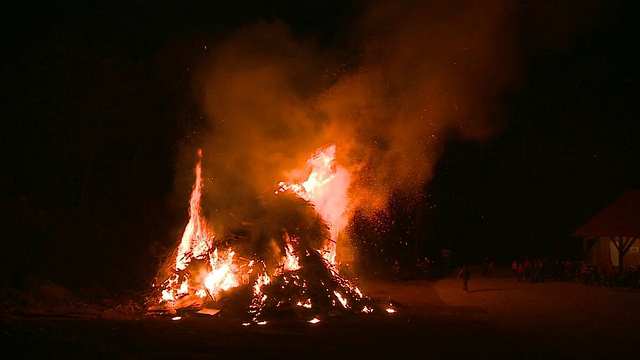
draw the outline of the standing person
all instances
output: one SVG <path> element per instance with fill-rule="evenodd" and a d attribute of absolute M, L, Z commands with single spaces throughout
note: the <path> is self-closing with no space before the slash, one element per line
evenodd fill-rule
<path fill-rule="evenodd" d="M 463 285 L 463 291 L 468 292 L 469 292 L 468 287 L 468 282 L 471 276 L 471 272 L 468 266 L 464 265 L 460 271 L 457 276 L 458 278 L 462 279 Z"/>
<path fill-rule="evenodd" d="M 514 277 L 518 275 L 518 265 L 519 265 L 517 260 L 514 260 L 511 266 L 512 272 Z"/>
<path fill-rule="evenodd" d="M 393 269 L 395 280 L 395 281 L 399 281 L 401 280 L 400 273 L 400 266 L 398 260 L 394 261 Z"/>
<path fill-rule="evenodd" d="M 531 280 L 531 270 L 532 266 L 530 261 L 529 261 L 527 257 L 524 262 L 524 276 L 525 282 L 530 282 Z"/>
<path fill-rule="evenodd" d="M 426 280 L 430 281 L 431 279 L 431 271 L 432 261 L 427 257 L 425 257 L 424 260 L 423 264 L 424 268 L 424 272 L 426 279 Z"/>
<path fill-rule="evenodd" d="M 522 263 L 519 263 L 517 269 L 518 282 L 523 282 L 524 280 L 524 267 Z"/>
<path fill-rule="evenodd" d="M 488 257 L 484 257 L 484 259 L 482 263 L 482 277 L 487 277 L 488 273 L 489 262 Z"/>

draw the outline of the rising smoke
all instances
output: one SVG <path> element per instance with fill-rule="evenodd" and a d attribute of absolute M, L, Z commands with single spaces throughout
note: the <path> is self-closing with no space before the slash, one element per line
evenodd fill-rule
<path fill-rule="evenodd" d="M 213 220 L 226 213 L 237 218 L 256 219 L 256 205 L 265 194 L 270 194 L 288 171 L 301 167 L 315 149 L 333 143 L 337 144 L 337 161 L 353 174 L 351 193 L 354 208 L 383 209 L 394 191 L 409 194 L 420 192 L 433 174 L 433 170 L 448 140 L 453 138 L 483 140 L 489 138 L 500 126 L 500 96 L 519 82 L 519 59 L 514 37 L 515 20 L 512 1 L 403 1 L 399 2 L 381 1 L 372 3 L 349 32 L 349 50 L 320 48 L 313 42 L 295 33 L 283 22 L 256 23 L 242 28 L 215 46 L 199 72 L 196 91 L 208 116 L 210 133 L 204 145 L 204 170 L 213 180 L 205 191 Z"/>

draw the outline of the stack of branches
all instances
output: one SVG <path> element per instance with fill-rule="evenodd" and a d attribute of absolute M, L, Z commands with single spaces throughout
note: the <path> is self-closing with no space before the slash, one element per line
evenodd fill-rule
<path fill-rule="evenodd" d="M 255 313 L 255 320 L 258 321 L 293 313 L 298 319 L 309 320 L 315 317 L 330 317 L 350 313 L 362 312 L 366 308 L 373 308 L 370 300 L 365 296 L 343 276 L 339 272 L 337 267 L 325 260 L 318 251 L 298 248 L 300 269 L 284 272 L 277 276 L 273 277 L 271 283 L 263 288 L 266 299 Z"/>
<path fill-rule="evenodd" d="M 320 251 L 327 241 L 331 241 L 328 227 L 310 203 L 294 195 L 283 194 L 262 205 L 265 211 L 260 211 L 261 217 L 242 222 L 243 226 L 212 242 L 214 247 L 207 254 L 211 258 L 214 250 L 233 250 L 241 261 L 252 265 L 251 277 L 239 286 L 223 292 L 216 298 L 211 296 L 203 299 L 190 292 L 168 306 L 161 299 L 162 288 L 158 286 L 149 298 L 148 306 L 149 312 L 197 311 L 205 307 L 222 309 L 220 314 L 251 314 L 254 321 L 291 314 L 302 319 L 330 316 L 372 309 L 371 302 L 345 277 L 341 274 L 337 266 L 323 258 Z M 176 276 L 180 282 L 208 263 L 209 258 L 193 259 L 188 268 L 180 272 L 175 269 L 175 251 L 165 258 L 156 278 L 163 281 Z M 281 260 L 292 247 L 300 265 L 294 270 L 285 270 Z M 254 287 L 257 283 L 259 274 L 269 275 L 270 282 L 261 287 L 260 299 L 255 298 Z"/>

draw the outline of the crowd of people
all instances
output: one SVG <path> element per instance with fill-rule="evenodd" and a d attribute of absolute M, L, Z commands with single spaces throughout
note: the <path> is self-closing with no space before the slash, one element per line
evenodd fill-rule
<path fill-rule="evenodd" d="M 511 265 L 512 275 L 517 278 L 517 282 L 530 283 L 542 283 L 550 281 L 558 281 L 583 283 L 589 286 L 626 287 L 640 288 L 640 267 L 628 266 L 621 274 L 618 267 L 610 263 L 606 264 L 594 264 L 578 260 L 565 260 L 542 258 L 525 258 L 521 260 L 514 260 Z M 413 265 L 404 266 L 397 260 L 393 262 L 392 267 L 395 280 L 400 281 L 412 279 L 423 279 L 430 280 L 438 278 L 438 274 L 442 275 L 442 265 L 428 258 L 418 258 Z M 481 277 L 493 277 L 496 267 L 493 261 L 488 257 L 484 257 L 481 266 Z M 434 277 L 434 271 L 438 273 Z M 458 277 L 465 277 L 458 274 Z"/>
<path fill-rule="evenodd" d="M 522 261 L 514 260 L 511 267 L 514 276 L 517 276 L 519 282 L 524 282 L 535 283 L 549 281 L 559 281 L 580 282 L 590 286 L 598 285 L 603 286 L 629 286 L 636 287 L 640 286 L 640 269 L 635 267 L 629 267 L 620 275 L 619 269 L 611 264 L 592 264 L 584 261 L 537 259 L 533 260 L 525 259 Z"/>
<path fill-rule="evenodd" d="M 433 270 L 436 265 L 435 261 L 426 257 L 423 259 L 418 257 L 415 263 L 413 269 L 411 269 L 411 266 L 402 267 L 399 261 L 397 260 L 394 261 L 392 268 L 394 275 L 395 280 L 398 281 L 410 279 L 421 279 L 432 280 Z"/>

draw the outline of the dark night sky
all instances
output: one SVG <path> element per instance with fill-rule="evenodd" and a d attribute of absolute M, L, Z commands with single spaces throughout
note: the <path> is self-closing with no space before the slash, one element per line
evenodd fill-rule
<path fill-rule="evenodd" d="M 2 99 L 0 141 L 0 161 L 3 165 L 0 198 L 3 221 L 3 262 L 8 269 L 7 279 L 17 274 L 46 272 L 63 283 L 82 284 L 91 273 L 104 278 L 116 274 L 133 284 L 153 271 L 153 243 L 169 246 L 176 240 L 187 215 L 180 211 L 188 189 L 177 195 L 174 186 L 181 149 L 198 144 L 202 113 L 191 91 L 190 68 L 203 56 L 204 46 L 216 42 L 242 24 L 277 18 L 290 25 L 297 35 L 314 38 L 320 47 L 335 48 L 345 47 L 351 24 L 365 5 L 359 1 L 242 1 L 224 3 L 214 1 L 168 6 L 149 1 L 67 1 L 41 5 L 31 1 L 2 6 Z M 560 255 L 571 254 L 569 233 L 626 190 L 640 188 L 640 129 L 638 113 L 638 5 L 633 1 L 584 2 L 593 6 L 548 3 L 535 15 L 524 0 L 520 5 L 522 21 L 516 37 L 523 56 L 523 81 L 518 88 L 505 94 L 500 109 L 505 119 L 501 130 L 485 141 L 449 140 L 426 189 L 427 205 L 421 206 L 410 241 L 418 241 L 421 251 L 433 251 L 446 244 L 461 254 L 477 256 Z"/>

